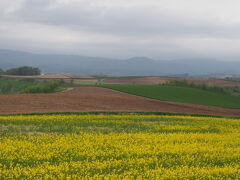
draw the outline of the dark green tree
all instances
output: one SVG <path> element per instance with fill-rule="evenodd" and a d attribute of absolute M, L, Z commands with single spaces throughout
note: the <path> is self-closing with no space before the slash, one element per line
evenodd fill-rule
<path fill-rule="evenodd" d="M 0 68 L 0 75 L 4 74 L 4 70 Z"/>
<path fill-rule="evenodd" d="M 40 75 L 41 73 L 41 72 L 39 68 L 27 66 L 22 66 L 24 67 L 20 67 L 7 70 L 5 74 L 10 75 L 17 75 L 21 76 L 36 75 Z"/>

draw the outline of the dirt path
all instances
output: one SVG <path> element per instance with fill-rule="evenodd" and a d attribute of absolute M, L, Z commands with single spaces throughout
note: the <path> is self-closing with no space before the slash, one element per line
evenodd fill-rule
<path fill-rule="evenodd" d="M 101 88 L 97 87 L 79 87 L 64 92 L 52 94 L 31 94 L 9 95 L 0 95 L 0 114 L 32 113 L 39 112 L 78 112 L 101 111 L 148 111 L 165 112 L 180 113 L 203 114 L 215 115 L 236 116 L 240 116 L 240 109 L 228 109 L 187 104 L 179 103 L 168 102 L 150 99 L 120 92 L 108 89 Z"/>

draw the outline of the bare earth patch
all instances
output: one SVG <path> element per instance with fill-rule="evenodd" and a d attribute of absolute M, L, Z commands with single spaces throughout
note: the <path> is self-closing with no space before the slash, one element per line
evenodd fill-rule
<path fill-rule="evenodd" d="M 148 125 L 155 124 L 169 124 L 169 122 L 163 121 L 145 121 L 140 123 L 145 124 L 150 124 Z"/>
<path fill-rule="evenodd" d="M 80 112 L 103 111 L 129 111 L 158 112 L 182 113 L 201 114 L 215 115 L 236 116 L 240 116 L 240 109 L 229 109 L 188 104 L 162 101 L 141 97 L 108 89 L 96 87 L 79 87 L 67 91 L 51 94 L 27 94 L 5 95 L 0 95 L 0 114 L 8 114 L 31 113 L 59 112 Z"/>
<path fill-rule="evenodd" d="M 107 83 L 126 84 L 161 84 L 166 82 L 170 80 L 185 80 L 191 83 L 191 82 L 198 83 L 204 83 L 213 84 L 219 86 L 240 86 L 240 82 L 229 81 L 225 80 L 209 78 L 175 78 L 167 77 L 154 76 L 150 77 L 146 77 L 132 78 L 128 78 L 110 79 L 106 79 L 103 81 Z"/>
<path fill-rule="evenodd" d="M 3 123 L 0 127 L 0 132 L 5 132 L 12 131 L 17 132 L 15 131 L 20 132 L 31 132 L 36 130 L 37 128 L 37 126 L 30 125 L 26 125 L 18 124 L 20 125 L 16 124 L 9 124 L 5 125 Z"/>

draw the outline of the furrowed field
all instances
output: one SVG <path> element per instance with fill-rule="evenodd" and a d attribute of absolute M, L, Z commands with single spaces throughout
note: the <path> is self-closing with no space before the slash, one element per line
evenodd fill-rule
<path fill-rule="evenodd" d="M 0 179 L 103 179 L 240 179 L 240 119 L 234 118 L 201 117 L 183 116 L 157 115 L 139 115 L 36 115 L 0 116 Z"/>

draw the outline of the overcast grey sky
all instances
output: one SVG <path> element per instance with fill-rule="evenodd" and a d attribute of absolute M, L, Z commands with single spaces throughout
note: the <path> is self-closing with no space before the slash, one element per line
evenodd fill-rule
<path fill-rule="evenodd" d="M 126 58 L 134 56 L 147 56 L 153 58 L 163 58 L 170 59 L 190 57 L 206 57 L 229 60 L 240 57 L 239 49 L 240 49 L 240 0 L 10 0 L 0 0 L 0 49 L 11 49 L 28 51 L 33 52 L 75 54 L 94 56 L 99 56 L 121 58 Z"/>

